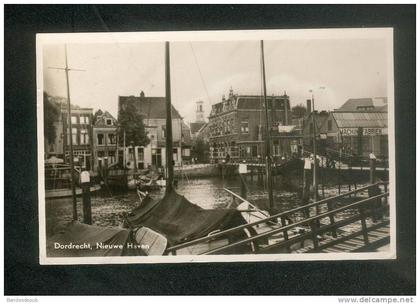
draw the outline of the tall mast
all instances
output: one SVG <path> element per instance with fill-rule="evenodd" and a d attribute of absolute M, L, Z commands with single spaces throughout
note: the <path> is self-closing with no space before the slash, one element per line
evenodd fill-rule
<path fill-rule="evenodd" d="M 265 108 L 266 128 L 265 147 L 266 145 L 266 168 L 268 189 L 269 201 L 269 207 L 272 212 L 274 205 L 273 191 L 272 186 L 273 186 L 272 182 L 271 161 L 272 163 L 271 156 L 271 140 L 269 123 L 268 104 L 267 100 L 266 83 L 265 72 L 264 49 L 264 43 L 261 39 L 261 60 L 262 70 L 263 82 L 264 104 Z"/>
<path fill-rule="evenodd" d="M 168 171 L 168 175 L 166 183 L 166 193 L 172 190 L 174 175 L 173 163 L 172 132 L 172 121 L 171 112 L 172 108 L 171 103 L 171 97 L 170 74 L 170 46 L 168 40 L 165 43 L 165 74 L 166 104 L 166 133 L 167 131 L 166 138 L 166 159 Z"/>
<path fill-rule="evenodd" d="M 312 112 L 313 136 L 313 151 L 314 159 L 313 176 L 313 180 L 314 196 L 313 198 L 314 202 L 317 201 L 318 191 L 317 171 L 317 160 L 316 141 L 316 122 L 315 115 L 316 115 L 314 107 L 314 95 L 312 91 Z"/>
<path fill-rule="evenodd" d="M 78 219 L 77 214 L 77 206 L 76 193 L 74 176 L 73 143 L 72 136 L 73 136 L 72 132 L 71 109 L 70 92 L 69 85 L 69 76 L 68 72 L 69 72 L 67 56 L 67 45 L 65 45 L 65 68 L 66 82 L 67 92 L 68 114 L 69 129 L 70 149 L 70 155 L 71 177 L 72 196 L 73 202 L 73 220 L 77 220 Z"/>
<path fill-rule="evenodd" d="M 50 69 L 63 70 L 65 71 L 66 81 L 67 97 L 68 115 L 68 119 L 69 125 L 68 123 L 69 131 L 68 129 L 69 135 L 70 156 L 71 176 L 72 195 L 73 201 L 73 220 L 78 220 L 77 213 L 77 204 L 76 195 L 75 182 L 73 174 L 74 169 L 73 154 L 72 130 L 71 111 L 71 103 L 69 83 L 69 71 L 85 71 L 85 70 L 70 68 L 68 67 L 67 50 L 67 46 L 65 43 L 65 68 L 57 67 L 47 67 Z"/>

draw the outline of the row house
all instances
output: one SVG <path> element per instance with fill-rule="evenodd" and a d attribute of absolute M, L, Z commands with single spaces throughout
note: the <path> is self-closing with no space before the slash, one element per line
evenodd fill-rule
<path fill-rule="evenodd" d="M 122 150 L 120 162 L 123 163 L 125 160 L 125 167 L 133 169 L 135 167 L 134 160 L 137 161 L 136 167 L 140 169 L 149 167 L 156 168 L 166 167 L 166 102 L 165 97 L 146 97 L 143 91 L 139 96 L 119 96 L 119 100 L 118 104 L 119 110 L 124 108 L 128 103 L 133 103 L 139 113 L 143 116 L 143 120 L 150 142 L 147 146 L 126 147 Z M 189 162 L 191 157 L 191 141 L 189 128 L 184 122 L 178 111 L 172 105 L 172 127 L 173 149 L 173 159 L 176 166 L 180 166 L 184 162 Z"/>
<path fill-rule="evenodd" d="M 218 162 L 224 159 L 240 160 L 256 160 L 261 159 L 265 154 L 265 130 L 266 122 L 263 96 L 253 95 L 242 95 L 234 94 L 231 88 L 228 99 L 223 97 L 222 101 L 213 105 L 209 118 L 208 128 L 209 132 L 210 158 L 211 162 Z M 280 96 L 271 96 L 267 97 L 268 105 L 268 116 L 271 135 L 278 135 L 279 131 L 279 126 L 288 126 L 292 120 L 289 97 L 285 94 Z M 287 151 L 281 150 L 281 138 L 279 137 L 274 141 L 272 141 L 272 150 L 275 156 L 279 156 Z"/>
<path fill-rule="evenodd" d="M 107 165 L 114 165 L 117 161 L 117 120 L 107 111 L 103 112 L 99 110 L 95 113 L 93 125 L 93 138 L 94 162 L 94 170 L 97 170 L 103 166 L 107 161 Z"/>

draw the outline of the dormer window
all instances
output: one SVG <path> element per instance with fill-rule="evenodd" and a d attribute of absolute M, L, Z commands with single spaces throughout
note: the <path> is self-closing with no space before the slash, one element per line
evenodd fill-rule
<path fill-rule="evenodd" d="M 110 118 L 106 119 L 106 125 L 111 126 L 112 124 L 112 119 L 108 119 Z"/>

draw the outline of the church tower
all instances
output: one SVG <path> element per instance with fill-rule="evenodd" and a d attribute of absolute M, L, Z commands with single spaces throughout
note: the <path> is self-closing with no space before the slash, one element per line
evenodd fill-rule
<path fill-rule="evenodd" d="M 204 116 L 203 101 L 197 101 L 196 104 L 196 122 L 205 122 Z"/>

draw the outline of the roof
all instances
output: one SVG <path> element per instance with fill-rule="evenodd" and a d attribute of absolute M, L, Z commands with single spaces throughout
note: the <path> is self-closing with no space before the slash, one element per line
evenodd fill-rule
<path fill-rule="evenodd" d="M 215 115 L 232 110 L 260 110 L 264 109 L 264 99 L 262 95 L 232 95 L 227 99 L 223 99 L 222 101 L 212 105 L 212 109 L 210 115 L 211 116 Z M 284 100 L 289 100 L 289 96 L 285 95 L 267 96 L 267 101 L 269 105 L 269 108 L 271 108 L 271 102 L 275 98 L 274 109 L 279 110 L 284 110 Z"/>
<path fill-rule="evenodd" d="M 263 102 L 264 104 L 264 97 L 262 96 L 238 96 L 237 99 L 237 108 L 240 109 L 264 109 Z M 288 99 L 288 96 L 267 96 L 268 108 L 271 108 L 271 103 L 273 99 L 273 98 L 277 101 L 274 106 L 275 109 L 279 109 L 283 111 L 284 107 L 283 103 L 279 103 L 278 101 L 280 100 L 284 100 Z"/>
<path fill-rule="evenodd" d="M 103 112 L 101 110 L 97 111 L 99 112 L 95 120 L 94 125 L 96 127 L 115 127 L 117 123 L 116 119 L 107 111 Z M 110 119 L 112 120 L 112 124 L 110 125 L 109 126 L 106 122 L 106 119 Z"/>
<path fill-rule="evenodd" d="M 205 122 L 192 122 L 194 123 L 190 123 L 190 125 L 191 133 L 194 134 L 198 132 L 202 127 L 203 126 L 207 123 Z"/>
<path fill-rule="evenodd" d="M 338 109 L 335 111 L 354 111 L 363 110 L 378 111 L 387 110 L 387 98 L 385 97 L 379 97 L 377 98 L 357 98 L 349 99 Z M 373 109 L 366 109 L 366 107 L 370 107 Z"/>
<path fill-rule="evenodd" d="M 134 103 L 139 112 L 144 115 L 146 119 L 166 119 L 166 97 L 148 97 L 126 96 L 119 96 L 119 111 L 126 104 L 130 102 Z M 179 113 L 172 104 L 172 119 L 181 119 L 181 115 Z"/>
<path fill-rule="evenodd" d="M 357 128 L 361 127 L 368 128 L 388 128 L 388 120 L 387 113 L 383 112 L 331 112 L 339 128 Z"/>

